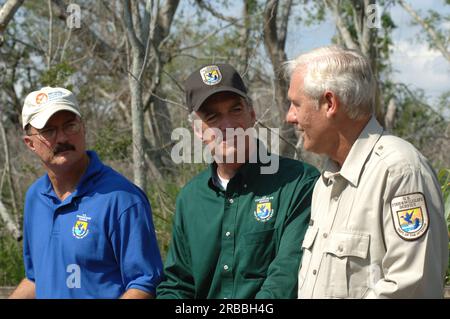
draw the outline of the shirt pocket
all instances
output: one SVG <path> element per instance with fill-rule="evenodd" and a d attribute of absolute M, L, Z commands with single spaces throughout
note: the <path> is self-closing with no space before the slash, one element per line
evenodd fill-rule
<path fill-rule="evenodd" d="M 303 240 L 301 248 L 303 252 L 302 255 L 302 259 L 300 264 L 300 268 L 298 280 L 298 285 L 299 289 L 302 288 L 304 283 L 306 274 L 308 271 L 311 260 L 311 255 L 312 248 L 318 232 L 318 227 L 309 227 L 306 232 Z"/>
<path fill-rule="evenodd" d="M 325 259 L 324 270 L 326 278 L 325 296 L 333 298 L 361 298 L 367 289 L 368 282 L 367 281 L 368 276 L 367 271 L 368 255 L 370 238 L 370 234 L 354 233 L 331 233 L 327 241 L 324 246 Z"/>
<path fill-rule="evenodd" d="M 267 276 L 267 269 L 274 258 L 276 253 L 276 237 L 275 239 L 276 229 L 272 228 L 267 230 L 243 234 L 243 246 L 241 247 L 240 262 L 242 274 L 244 278 L 251 279 L 262 278 Z"/>

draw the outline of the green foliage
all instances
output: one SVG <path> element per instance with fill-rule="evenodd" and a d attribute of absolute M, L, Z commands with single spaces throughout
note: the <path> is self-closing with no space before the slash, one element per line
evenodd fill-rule
<path fill-rule="evenodd" d="M 153 218 L 159 246 L 163 260 L 165 260 L 170 243 L 172 234 L 172 221 L 175 213 L 176 199 L 178 194 L 182 188 L 190 179 L 201 171 L 205 169 L 205 164 L 184 164 L 177 167 L 177 174 L 174 174 L 175 177 L 161 181 L 157 181 L 149 185 L 147 192 L 152 208 Z"/>
<path fill-rule="evenodd" d="M 93 148 L 97 153 L 102 160 L 124 160 L 128 159 L 131 151 L 132 139 L 131 134 L 123 134 L 123 132 L 119 132 L 116 123 L 109 122 L 105 125 L 94 132 L 95 136 L 95 143 Z"/>
<path fill-rule="evenodd" d="M 444 201 L 445 218 L 447 223 L 447 228 L 449 232 L 449 239 L 450 237 L 450 169 L 441 169 L 438 174 L 439 183 L 440 183 Z M 450 286 L 450 254 L 449 256 L 449 260 L 446 278 L 446 284 Z M 450 242 L 449 244 L 449 253 L 450 251 Z"/>
<path fill-rule="evenodd" d="M 404 85 L 399 84 L 391 87 L 386 86 L 386 90 L 394 90 L 397 100 L 397 108 L 394 133 L 412 143 L 417 148 L 421 150 L 430 145 L 432 140 L 444 132 L 448 124 L 440 113 L 437 112 L 427 104 L 423 102 L 425 100 L 423 91 L 417 90 L 413 93 Z M 444 163 L 435 163 L 435 167 L 446 166 Z M 387 106 L 387 99 L 385 103 Z"/>
<path fill-rule="evenodd" d="M 72 86 L 65 84 L 70 76 L 76 72 L 75 68 L 71 66 L 68 62 L 64 61 L 60 63 L 53 66 L 48 70 L 43 72 L 41 76 L 40 81 L 44 86 L 58 86 L 65 87 L 70 90 L 72 90 Z"/>
<path fill-rule="evenodd" d="M 449 231 L 450 231 L 450 169 L 441 169 L 438 174 L 438 177 L 443 195 L 445 211 L 445 217 Z"/>
<path fill-rule="evenodd" d="M 0 286 L 14 286 L 18 284 L 24 277 L 25 273 L 24 268 L 22 257 L 22 242 L 18 242 L 13 239 L 9 236 L 0 236 Z"/>

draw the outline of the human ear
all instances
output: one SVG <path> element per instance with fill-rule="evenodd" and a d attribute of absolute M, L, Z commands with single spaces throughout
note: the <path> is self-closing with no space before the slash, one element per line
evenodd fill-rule
<path fill-rule="evenodd" d="M 326 104 L 326 113 L 329 118 L 336 116 L 339 110 L 340 106 L 340 102 L 338 98 L 334 92 L 330 91 L 326 91 L 323 96 L 323 103 Z"/>
<path fill-rule="evenodd" d="M 30 150 L 34 152 L 35 151 L 34 142 L 33 140 L 30 136 L 26 135 L 24 137 L 23 135 L 23 140 L 25 144 Z"/>

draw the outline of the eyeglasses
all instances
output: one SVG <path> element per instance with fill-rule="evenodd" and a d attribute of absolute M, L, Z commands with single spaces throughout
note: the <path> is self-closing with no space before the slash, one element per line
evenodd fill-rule
<path fill-rule="evenodd" d="M 56 138 L 57 130 L 58 132 L 58 127 L 51 127 L 40 130 L 38 130 L 38 133 L 28 134 L 26 135 L 30 136 L 37 135 L 44 139 L 48 141 L 50 141 Z M 81 128 L 81 122 L 79 121 L 74 121 L 67 123 L 62 126 L 62 131 L 67 135 L 74 135 L 79 133 Z"/>

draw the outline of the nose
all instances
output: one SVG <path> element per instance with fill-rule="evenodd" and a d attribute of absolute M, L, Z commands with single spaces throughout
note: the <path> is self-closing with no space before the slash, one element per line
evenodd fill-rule
<path fill-rule="evenodd" d="M 55 139 L 56 143 L 67 142 L 68 138 L 68 136 L 64 131 L 63 127 L 58 127 L 56 130 L 55 135 Z"/>
<path fill-rule="evenodd" d="M 290 123 L 291 124 L 297 124 L 296 111 L 295 107 L 291 104 L 285 118 L 286 122 Z"/>
<path fill-rule="evenodd" d="M 218 124 L 218 129 L 222 134 L 223 139 L 226 139 L 226 130 L 229 129 L 235 129 L 236 127 L 236 122 L 232 117 L 228 116 L 222 116 L 219 123 Z"/>

